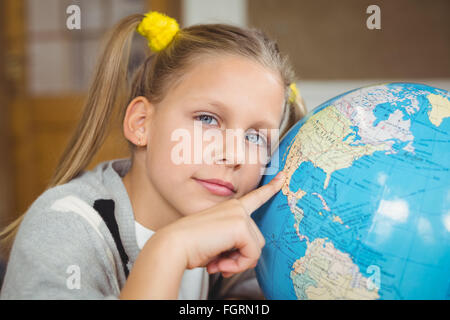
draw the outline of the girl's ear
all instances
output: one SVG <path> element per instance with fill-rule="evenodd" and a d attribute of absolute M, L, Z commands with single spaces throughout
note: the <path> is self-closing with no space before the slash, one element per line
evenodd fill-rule
<path fill-rule="evenodd" d="M 126 111 L 123 123 L 124 136 L 132 143 L 138 146 L 146 146 L 148 142 L 148 132 L 152 119 L 155 110 L 155 106 L 151 103 L 144 97 L 140 96 L 133 99 L 129 104 Z"/>

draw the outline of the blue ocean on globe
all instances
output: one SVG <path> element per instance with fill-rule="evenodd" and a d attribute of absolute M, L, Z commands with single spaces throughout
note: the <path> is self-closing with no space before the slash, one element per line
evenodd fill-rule
<path fill-rule="evenodd" d="M 290 129 L 282 139 L 268 166 L 274 168 L 273 173 L 264 175 L 260 185 L 268 183 L 280 169 L 288 176 L 282 189 L 252 215 L 266 240 L 256 271 L 258 280 L 266 299 L 450 299 L 450 91 L 415 83 L 386 83 L 359 88 L 340 95 L 320 105 Z"/>

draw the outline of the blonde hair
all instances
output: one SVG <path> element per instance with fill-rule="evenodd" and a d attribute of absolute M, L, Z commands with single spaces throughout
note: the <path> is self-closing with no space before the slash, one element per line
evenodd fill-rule
<path fill-rule="evenodd" d="M 61 157 L 55 171 L 47 188 L 63 184 L 78 176 L 89 164 L 102 145 L 107 135 L 112 117 L 119 111 L 123 120 L 128 103 L 137 96 L 143 96 L 156 105 L 163 100 L 170 87 L 175 85 L 186 71 L 195 64 L 195 60 L 206 54 L 214 55 L 231 54 L 242 56 L 257 62 L 270 70 L 278 73 L 286 88 L 286 103 L 280 127 L 280 139 L 299 120 L 305 115 L 306 110 L 301 96 L 289 103 L 290 84 L 296 81 L 294 72 L 287 58 L 281 55 L 276 42 L 270 39 L 260 30 L 252 28 L 245 29 L 225 24 L 202 24 L 180 29 L 166 48 L 158 52 L 149 54 L 143 63 L 138 67 L 130 81 L 128 81 L 127 73 L 131 42 L 136 28 L 144 17 L 144 14 L 134 14 L 121 20 L 110 32 L 96 68 L 84 107 L 84 111 L 75 131 Z M 25 214 L 24 213 L 0 232 L 1 241 L 8 254 L 21 223 Z M 134 145 L 129 143 L 132 155 Z"/>

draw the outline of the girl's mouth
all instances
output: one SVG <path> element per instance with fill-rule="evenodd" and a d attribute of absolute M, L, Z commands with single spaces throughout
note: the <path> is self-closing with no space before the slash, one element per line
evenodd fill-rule
<path fill-rule="evenodd" d="M 208 180 L 203 180 L 194 178 L 195 182 L 196 181 L 212 193 L 216 195 L 223 196 L 228 196 L 232 195 L 236 192 L 229 187 L 230 186 L 225 186 L 223 182 L 219 182 L 219 180 L 212 179 Z"/>

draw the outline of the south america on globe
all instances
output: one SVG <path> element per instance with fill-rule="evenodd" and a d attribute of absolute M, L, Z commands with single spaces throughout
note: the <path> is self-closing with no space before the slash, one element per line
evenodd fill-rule
<path fill-rule="evenodd" d="M 343 94 L 320 105 L 290 129 L 282 139 L 268 166 L 277 166 L 273 173 L 264 175 L 260 185 L 268 183 L 280 169 L 287 175 L 283 189 L 251 215 L 267 240 L 256 268 L 257 279 L 267 299 L 450 299 L 450 91 L 415 83 L 387 83 L 359 88 Z"/>

